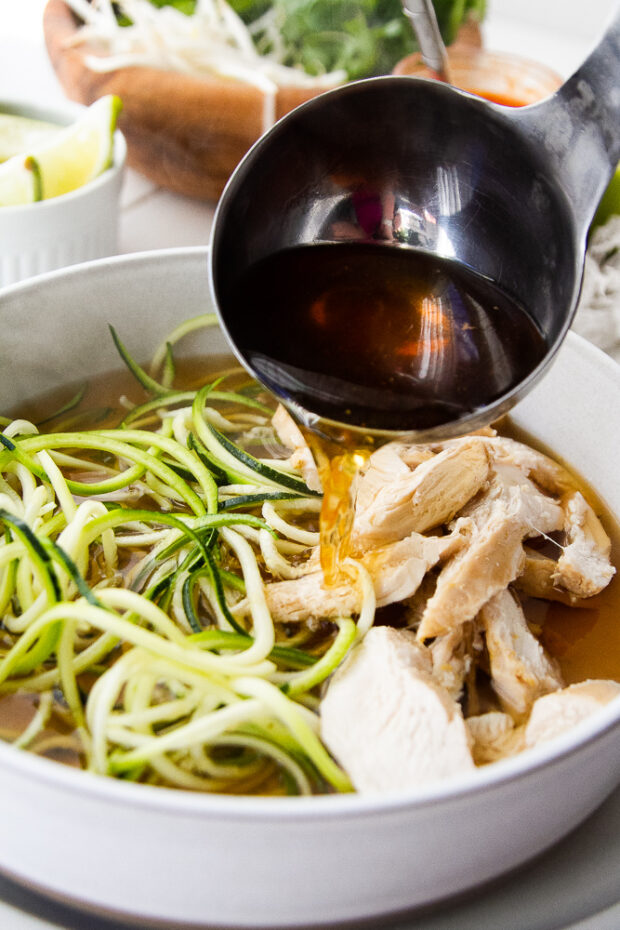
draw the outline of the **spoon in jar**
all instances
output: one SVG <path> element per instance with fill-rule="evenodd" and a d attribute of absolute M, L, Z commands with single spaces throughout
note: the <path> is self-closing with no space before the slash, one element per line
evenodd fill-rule
<path fill-rule="evenodd" d="M 455 435 L 484 426 L 510 409 L 543 375 L 568 331 L 580 293 L 587 233 L 592 216 L 620 156 L 620 12 L 616 14 L 600 42 L 577 72 L 551 98 L 523 108 L 502 107 L 445 84 L 418 78 L 388 76 L 352 83 L 320 95 L 283 118 L 255 144 L 232 175 L 215 213 L 210 252 L 210 285 L 222 327 L 241 362 L 306 425 L 337 425 L 382 435 L 399 434 L 420 442 Z"/>
<path fill-rule="evenodd" d="M 402 0 L 403 11 L 410 20 L 417 38 L 421 56 L 427 67 L 443 82 L 450 83 L 448 55 L 440 32 L 435 11 L 432 0 Z"/>

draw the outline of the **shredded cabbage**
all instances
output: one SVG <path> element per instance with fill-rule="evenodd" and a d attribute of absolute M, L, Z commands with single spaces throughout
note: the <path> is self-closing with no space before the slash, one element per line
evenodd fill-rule
<path fill-rule="evenodd" d="M 345 80 L 346 74 L 341 70 L 317 76 L 309 76 L 301 68 L 282 65 L 278 60 L 276 48 L 272 53 L 260 55 L 256 49 L 249 29 L 225 0 L 198 0 L 194 14 L 189 16 L 170 6 L 156 7 L 146 0 L 121 0 L 113 5 L 111 0 L 67 0 L 68 4 L 84 23 L 73 40 L 74 43 L 95 43 L 98 54 L 87 55 L 86 62 L 92 70 L 104 72 L 135 65 L 148 66 L 198 76 L 226 77 L 253 84 L 267 93 L 273 93 L 279 86 L 333 86 Z M 131 23 L 122 26 L 114 13 L 115 6 Z"/>

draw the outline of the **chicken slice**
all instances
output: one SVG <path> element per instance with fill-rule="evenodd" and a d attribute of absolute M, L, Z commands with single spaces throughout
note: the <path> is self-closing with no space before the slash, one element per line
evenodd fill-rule
<path fill-rule="evenodd" d="M 557 562 L 554 580 L 572 593 L 580 597 L 588 597 L 596 594 L 605 588 L 616 571 L 610 562 L 611 542 L 594 511 L 580 492 L 574 492 L 565 500 L 566 528 L 568 543 Z"/>
<path fill-rule="evenodd" d="M 520 517 L 508 509 L 504 501 L 496 500 L 488 511 L 488 518 L 473 535 L 470 544 L 450 560 L 440 573 L 434 594 L 427 603 L 417 633 L 419 642 L 448 633 L 474 618 L 489 599 L 502 590 L 519 575 L 525 558 L 521 539 L 526 531 Z"/>
<path fill-rule="evenodd" d="M 514 518 L 520 519 L 525 527 L 524 537 L 535 537 L 562 529 L 565 519 L 561 504 L 540 491 L 537 487 L 517 466 L 505 464 L 495 464 L 490 468 L 488 485 L 483 495 L 463 509 L 462 514 L 471 517 L 479 526 L 485 523 L 496 501 L 503 501 Z"/>
<path fill-rule="evenodd" d="M 359 792 L 380 792 L 406 790 L 474 769 L 469 735 L 459 706 L 434 679 L 428 650 L 418 645 L 413 634 L 387 627 L 375 627 L 370 630 L 333 675 L 321 704 L 321 736 L 327 747 L 347 772 Z"/>
<path fill-rule="evenodd" d="M 488 460 L 483 441 L 471 437 L 468 441 L 425 459 L 412 470 L 403 462 L 404 448 L 395 443 L 373 454 L 369 462 L 370 467 L 358 480 L 355 516 L 352 537 L 353 551 L 359 551 L 402 538 L 414 531 L 421 533 L 450 521 L 478 491 L 486 480 L 488 472 Z"/>
<path fill-rule="evenodd" d="M 410 536 L 384 547 L 370 551 L 359 559 L 372 576 L 378 607 L 404 600 L 415 593 L 428 569 L 437 564 L 447 553 L 451 553 L 464 544 L 465 537 L 457 533 L 444 537 L 425 537 L 413 532 Z"/>
<path fill-rule="evenodd" d="M 557 574 L 557 561 L 546 556 L 529 547 L 525 546 L 525 560 L 523 571 L 513 584 L 516 590 L 525 596 L 559 602 L 569 606 L 573 606 L 579 603 L 579 598 L 561 587 Z"/>
<path fill-rule="evenodd" d="M 492 711 L 477 716 L 473 716 L 466 719 L 466 724 L 473 742 L 473 757 L 476 764 L 481 765 L 494 762 L 517 753 L 523 748 L 524 740 L 524 727 L 515 725 L 513 718 L 508 714 L 498 711 Z"/>
<path fill-rule="evenodd" d="M 486 440 L 487 448 L 493 463 L 513 465 L 519 468 L 524 474 L 549 493 L 560 496 L 577 488 L 576 480 L 566 468 L 549 457 L 527 445 L 507 437 L 497 437 Z"/>
<path fill-rule="evenodd" d="M 481 610 L 479 619 L 485 631 L 492 685 L 503 707 L 517 719 L 522 719 L 527 715 L 534 701 L 543 694 L 563 688 L 563 683 L 559 669 L 530 630 L 520 605 L 509 590 L 504 590 L 489 600 Z"/>
<path fill-rule="evenodd" d="M 444 537 L 426 537 L 415 533 L 397 542 L 368 552 L 359 560 L 372 576 L 378 607 L 403 600 L 414 594 L 429 568 L 435 565 L 447 553 L 451 553 L 465 542 L 465 535 L 459 529 Z M 276 619 L 294 622 L 304 621 L 313 618 L 327 618 L 358 613 L 361 606 L 360 594 L 354 584 L 346 583 L 326 587 L 323 574 L 320 570 L 318 554 L 313 553 L 310 565 L 318 568 L 299 578 L 274 582 L 266 585 L 266 595 L 269 608 Z"/>
<path fill-rule="evenodd" d="M 471 658 L 467 651 L 467 643 L 462 626 L 442 636 L 436 637 L 428 648 L 431 656 L 433 674 L 435 678 L 446 690 L 454 700 L 458 700 L 462 694 L 464 683 L 471 666 Z"/>
<path fill-rule="evenodd" d="M 525 729 L 525 745 L 529 748 L 553 738 L 567 731 L 595 712 L 620 696 L 620 684 L 610 680 L 587 680 L 539 698 L 535 703 Z"/>
<path fill-rule="evenodd" d="M 314 491 L 322 492 L 322 485 L 317 466 L 311 450 L 299 427 L 287 410 L 280 404 L 277 408 L 272 418 L 272 424 L 281 443 L 288 449 L 292 450 L 290 458 L 291 465 L 299 470 L 308 488 Z"/>
<path fill-rule="evenodd" d="M 539 490 L 517 467 L 510 465 L 494 465 L 489 471 L 489 480 L 484 491 L 462 509 L 460 520 L 469 519 L 474 528 L 470 545 L 447 564 L 439 576 L 436 590 L 426 607 L 418 632 L 421 641 L 440 635 L 474 618 L 483 605 L 493 596 L 505 588 L 520 575 L 526 560 L 522 543 L 525 538 L 551 532 L 563 526 L 564 514 L 559 504 Z"/>

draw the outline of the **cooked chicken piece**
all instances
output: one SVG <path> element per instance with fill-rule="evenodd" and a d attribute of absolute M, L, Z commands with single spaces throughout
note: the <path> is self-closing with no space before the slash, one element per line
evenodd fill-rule
<path fill-rule="evenodd" d="M 469 519 L 474 527 L 471 544 L 446 565 L 439 577 L 435 593 L 428 603 L 418 631 L 418 638 L 422 641 L 444 633 L 474 618 L 482 606 L 492 597 L 505 588 L 521 574 L 525 560 L 522 540 L 528 537 L 550 532 L 561 527 L 564 519 L 562 508 L 539 490 L 519 469 L 511 465 L 494 465 L 489 472 L 489 480 L 486 489 L 463 508 L 459 520 Z"/>
<path fill-rule="evenodd" d="M 272 424 L 281 443 L 288 449 L 292 450 L 290 460 L 293 467 L 298 468 L 307 486 L 313 491 L 322 492 L 322 485 L 318 470 L 313 454 L 300 429 L 286 409 L 280 404 L 277 408 L 272 418 Z"/>
<path fill-rule="evenodd" d="M 402 459 L 402 448 L 396 444 L 374 453 L 369 462 L 370 467 L 357 483 L 356 509 L 352 537 L 352 550 L 356 552 L 402 538 L 414 531 L 421 533 L 450 521 L 484 484 L 488 473 L 488 458 L 481 439 L 472 438 L 452 449 L 448 449 L 423 461 L 412 471 Z"/>
<path fill-rule="evenodd" d="M 428 651 L 417 644 L 412 633 L 385 627 L 375 627 L 370 630 L 333 675 L 321 704 L 321 735 L 327 747 L 348 773 L 356 789 L 361 792 L 380 792 L 406 790 L 474 769 L 468 732 L 458 705 L 434 679 Z"/>
<path fill-rule="evenodd" d="M 574 478 L 567 469 L 544 454 L 518 441 L 505 437 L 497 437 L 486 440 L 487 448 L 492 461 L 499 464 L 506 464 L 515 465 L 538 485 L 546 491 L 559 496 L 576 489 L 577 485 Z"/>
<path fill-rule="evenodd" d="M 523 571 L 514 583 L 515 588 L 525 596 L 560 602 L 570 606 L 578 603 L 579 599 L 576 595 L 572 594 L 561 587 L 557 578 L 557 561 L 546 556 L 530 548 L 525 546 L 525 560 Z"/>
<path fill-rule="evenodd" d="M 472 536 L 471 543 L 446 564 L 439 575 L 435 592 L 426 605 L 418 631 L 418 640 L 422 642 L 428 639 L 445 634 L 459 627 L 476 616 L 484 604 L 494 595 L 506 588 L 520 573 L 524 560 L 522 540 L 526 530 L 520 517 L 508 509 L 504 501 L 497 500 L 489 510 L 488 518 Z"/>
<path fill-rule="evenodd" d="M 397 443 L 389 444 L 398 447 L 397 452 L 403 463 L 411 470 L 413 470 L 425 461 L 434 457 L 434 453 L 424 446 L 419 444 Z"/>
<path fill-rule="evenodd" d="M 534 701 L 543 694 L 562 688 L 563 683 L 558 666 L 546 653 L 543 647 L 530 631 L 520 605 L 509 590 L 504 590 L 490 599 L 481 610 L 479 619 L 485 631 L 492 685 L 504 709 L 519 720 L 527 715 Z"/>
<path fill-rule="evenodd" d="M 457 702 L 461 699 L 466 681 L 468 685 L 468 701 L 471 701 L 475 674 L 475 663 L 484 649 L 484 639 L 475 623 L 466 623 L 456 629 L 435 638 L 428 647 L 433 665 L 433 674 L 437 680 Z"/>
<path fill-rule="evenodd" d="M 610 561 L 611 543 L 594 511 L 580 492 L 574 492 L 565 501 L 566 520 L 565 525 L 568 541 L 557 563 L 554 580 L 571 592 L 581 597 L 588 597 L 598 593 L 604 589 L 614 575 L 615 570 Z"/>
<path fill-rule="evenodd" d="M 464 635 L 463 627 L 459 628 L 435 639 L 428 648 L 431 656 L 433 674 L 435 678 L 446 690 L 454 700 L 458 700 L 462 693 L 465 680 L 471 665 L 471 658 L 467 651 L 467 639 Z"/>
<path fill-rule="evenodd" d="M 376 497 L 388 486 L 393 488 L 394 497 L 397 503 L 400 491 L 407 498 L 413 470 L 424 461 L 433 457 L 431 450 L 424 450 L 423 447 L 396 442 L 392 442 L 381 447 L 371 455 L 367 462 L 356 477 L 353 492 L 355 498 L 357 514 L 362 514 L 374 506 Z"/>
<path fill-rule="evenodd" d="M 512 717 L 508 714 L 497 711 L 493 711 L 477 716 L 473 716 L 466 719 L 466 724 L 473 742 L 473 758 L 477 765 L 488 764 L 517 753 L 523 748 L 524 738 L 524 727 L 516 726 Z"/>
<path fill-rule="evenodd" d="M 539 698 L 534 705 L 528 722 L 525 728 L 525 745 L 529 748 L 560 735 L 576 725 L 593 713 L 605 706 L 611 701 L 620 697 L 620 684 L 610 680 L 587 680 Z"/>
<path fill-rule="evenodd" d="M 447 449 L 452 449 L 467 443 L 473 438 L 483 438 L 485 439 L 497 437 L 497 432 L 495 428 L 487 426 L 458 437 L 441 441 L 415 445 L 416 449 L 429 452 L 432 454 L 436 454 Z"/>
<path fill-rule="evenodd" d="M 369 551 L 359 559 L 372 576 L 378 607 L 404 600 L 415 593 L 427 571 L 448 555 L 452 554 L 463 546 L 466 540 L 466 536 L 456 532 L 444 537 L 425 537 L 415 533 L 390 545 Z"/>
<path fill-rule="evenodd" d="M 565 467 L 544 454 L 525 444 L 510 438 L 494 435 L 483 439 L 492 465 L 509 465 L 517 467 L 523 474 L 548 493 L 559 497 L 578 489 L 577 481 Z M 426 447 L 435 450 L 451 448 L 465 440 L 461 438 Z"/>
<path fill-rule="evenodd" d="M 406 627 L 414 631 L 419 626 L 426 604 L 429 599 L 433 594 L 436 587 L 437 577 L 435 573 L 437 569 L 430 569 L 425 576 L 416 592 L 404 602 L 406 609 Z"/>
<path fill-rule="evenodd" d="M 528 479 L 517 466 L 504 464 L 495 464 L 490 468 L 488 485 L 484 493 L 465 507 L 461 513 L 465 516 L 470 516 L 478 526 L 484 524 L 497 501 L 503 501 L 513 517 L 521 520 L 525 527 L 524 537 L 534 537 L 562 529 L 565 519 L 563 510 L 560 504 L 540 491 L 532 481 Z"/>
<path fill-rule="evenodd" d="M 296 579 L 288 579 L 267 584 L 265 588 L 267 604 L 274 619 L 287 622 L 304 622 L 326 618 L 345 617 L 359 613 L 361 606 L 361 596 L 356 586 L 350 583 L 343 583 L 332 586 L 325 586 L 322 572 L 313 572 Z M 411 568 L 415 579 L 422 570 L 416 562 Z"/>
<path fill-rule="evenodd" d="M 515 589 L 527 596 L 551 600 L 556 599 L 555 595 L 560 591 L 556 585 L 553 578 L 557 565 L 556 561 L 526 546 L 524 546 L 525 560 L 521 575 L 515 582 Z"/>
<path fill-rule="evenodd" d="M 395 543 L 368 552 L 359 560 L 372 576 L 378 607 L 403 600 L 415 593 L 428 569 L 437 563 L 446 553 L 450 553 L 463 544 L 466 537 L 456 529 L 452 534 L 444 537 L 426 537 L 415 533 Z M 361 604 L 359 592 L 350 582 L 331 586 L 324 585 L 324 577 L 319 568 L 318 553 L 313 553 L 310 564 L 318 568 L 299 578 L 266 584 L 267 602 L 273 616 L 278 619 L 296 622 L 312 618 L 345 616 L 359 612 Z"/>

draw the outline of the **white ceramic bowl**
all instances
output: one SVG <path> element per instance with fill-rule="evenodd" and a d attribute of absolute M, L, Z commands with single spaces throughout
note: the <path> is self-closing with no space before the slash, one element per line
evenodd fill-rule
<path fill-rule="evenodd" d="M 0 207 L 0 286 L 5 286 L 32 276 L 70 265 L 115 254 L 117 250 L 119 199 L 126 156 L 126 143 L 121 133 L 116 130 L 114 144 L 114 161 L 112 166 L 91 182 L 64 195 L 31 204 Z M 0 112 L 13 113 L 62 125 L 68 125 L 76 120 L 87 108 L 70 102 L 54 107 L 41 107 L 16 101 L 0 100 Z"/>
<path fill-rule="evenodd" d="M 249 927 L 317 925 L 377 916 L 435 902 L 502 874 L 549 847 L 591 813 L 620 781 L 620 702 L 615 702 L 564 736 L 521 755 L 424 790 L 387 797 L 345 795 L 298 799 L 206 796 L 116 781 L 73 770 L 0 743 L 0 869 L 18 880 L 82 906 L 142 920 L 165 920 L 178 929 L 187 924 Z M 190 249 L 110 259 L 51 274 L 6 290 L 0 297 L 4 365 L 0 366 L 0 407 L 6 409 L 53 386 L 118 367 L 107 333 L 107 322 L 115 324 L 127 345 L 145 359 L 179 318 L 208 310 L 206 249 Z M 514 412 L 515 420 L 588 478 L 612 512 L 620 516 L 620 484 L 616 476 L 620 453 L 620 367 L 589 344 L 570 334 L 548 376 Z M 217 332 L 202 336 L 202 352 L 222 351 L 222 338 Z"/>

